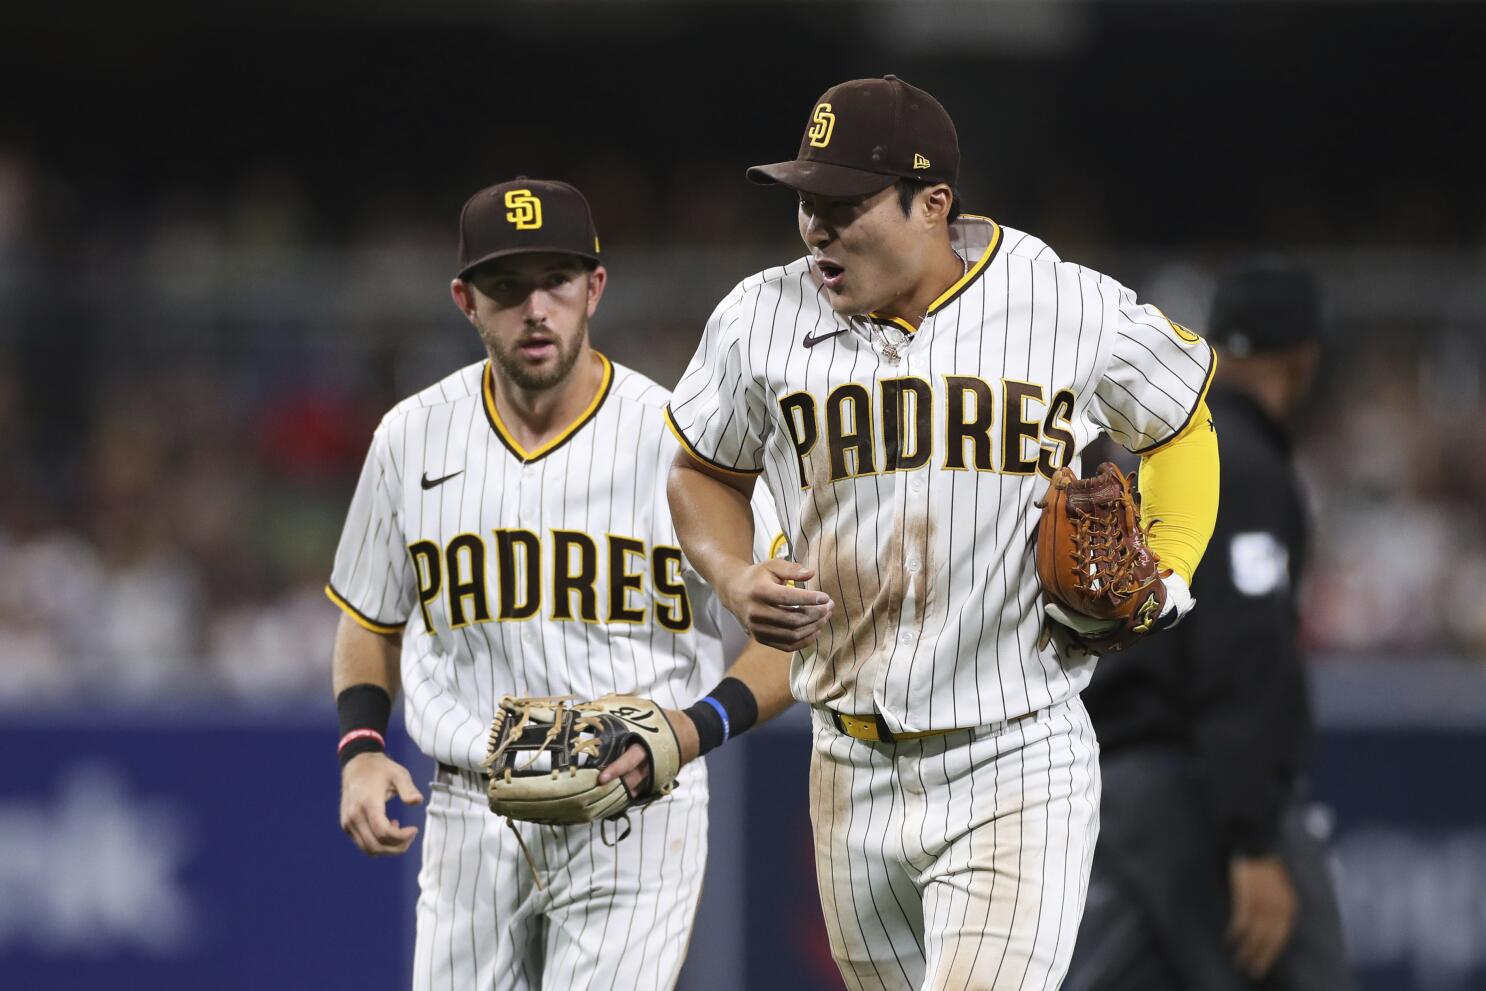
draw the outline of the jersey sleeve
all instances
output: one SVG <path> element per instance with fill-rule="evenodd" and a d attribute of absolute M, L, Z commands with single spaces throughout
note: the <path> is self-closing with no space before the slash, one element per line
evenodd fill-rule
<path fill-rule="evenodd" d="M 687 452 L 712 466 L 734 474 L 757 475 L 762 471 L 764 445 L 768 434 L 767 401 L 760 384 L 753 379 L 747 355 L 747 334 L 757 302 L 757 292 L 745 293 L 739 287 L 724 300 L 709 319 L 697 351 L 674 391 L 666 412 L 668 423 Z"/>
<path fill-rule="evenodd" d="M 1136 454 L 1150 454 L 1183 433 L 1207 392 L 1216 364 L 1216 355 L 1208 343 L 1188 329 L 1167 319 L 1155 306 L 1138 302 L 1134 293 L 1119 286 L 1113 313 L 1115 334 L 1103 376 L 1096 386 L 1090 412 L 1118 442 Z"/>
<path fill-rule="evenodd" d="M 326 588 L 327 595 L 362 626 L 377 633 L 393 633 L 403 629 L 414 605 L 414 584 L 398 514 L 399 476 L 392 461 L 387 424 L 377 429 L 355 491 L 335 557 L 331 578 Z"/>

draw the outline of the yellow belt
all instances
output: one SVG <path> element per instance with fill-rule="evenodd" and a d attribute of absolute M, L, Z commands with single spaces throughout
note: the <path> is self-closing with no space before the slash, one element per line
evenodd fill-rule
<path fill-rule="evenodd" d="M 856 739 L 871 742 L 894 743 L 944 735 L 956 730 L 942 730 L 901 733 L 894 733 L 889 729 L 880 713 L 869 716 L 860 716 L 844 714 L 826 710 L 835 728 L 842 733 Z"/>

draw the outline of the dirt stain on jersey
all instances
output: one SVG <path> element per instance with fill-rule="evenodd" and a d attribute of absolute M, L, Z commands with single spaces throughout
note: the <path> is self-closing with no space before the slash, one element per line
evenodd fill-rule
<path fill-rule="evenodd" d="M 814 495 L 805 502 L 806 565 L 817 570 L 816 585 L 833 599 L 837 609 L 818 642 L 817 670 L 810 697 L 824 701 L 848 698 L 860 712 L 869 701 L 878 670 L 899 646 L 898 635 L 905 630 L 922 636 L 926 617 L 943 608 L 934 595 L 936 525 L 932 520 L 916 513 L 920 500 L 910 499 L 906 508 L 900 494 L 895 501 L 889 526 L 864 506 L 860 515 L 844 502 L 838 518 L 828 522 L 815 515 L 816 502 L 828 513 L 837 511 L 825 453 L 819 450 L 806 460 Z M 862 479 L 857 485 L 873 485 L 872 479 Z"/>

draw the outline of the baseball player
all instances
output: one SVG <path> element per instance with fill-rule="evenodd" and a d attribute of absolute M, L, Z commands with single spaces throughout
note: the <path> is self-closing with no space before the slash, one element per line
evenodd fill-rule
<path fill-rule="evenodd" d="M 793 189 L 806 256 L 746 278 L 719 304 L 667 409 L 681 445 L 667 487 L 683 550 L 758 640 L 795 652 L 788 678 L 794 696 L 813 706 L 812 806 L 819 889 L 833 953 L 850 988 L 1055 988 L 1066 970 L 1083 906 L 1097 827 L 1100 782 L 1094 733 L 1078 696 L 1096 663 L 1048 628 L 1032 553 L 1038 501 L 1051 475 L 1103 431 L 1142 456 L 1143 507 L 1152 547 L 1171 571 L 1160 625 L 1170 625 L 1192 606 L 1188 588 L 1216 515 L 1216 441 L 1204 399 L 1215 365 L 1209 345 L 1110 278 L 1060 259 L 1039 239 L 958 209 L 958 140 L 950 117 L 931 95 L 889 75 L 833 86 L 812 107 L 796 160 L 749 169 L 749 178 Z M 775 498 L 792 561 L 754 562 L 749 502 L 759 478 Z M 1097 635 L 1103 626 L 1063 613 L 1078 634 Z"/>
<path fill-rule="evenodd" d="M 417 831 L 387 817 L 387 800 L 423 801 L 407 770 L 383 753 L 391 700 L 402 687 L 408 732 L 439 767 L 431 789 L 419 884 L 414 980 L 415 988 L 573 988 L 656 989 L 674 986 L 697 904 L 706 849 L 707 776 L 698 763 L 683 768 L 675 792 L 632 816 L 630 835 L 616 843 L 612 824 L 552 827 L 503 821 L 490 813 L 480 768 L 491 721 L 501 697 L 643 693 L 680 708 L 723 675 L 724 612 L 681 553 L 660 485 L 677 449 L 662 422 L 666 391 L 591 348 L 587 327 L 607 284 L 589 205 L 577 189 L 563 183 L 520 179 L 481 190 L 462 209 L 454 301 L 478 332 L 489 356 L 394 406 L 378 427 L 350 508 L 327 593 L 344 612 L 335 643 L 334 684 L 341 723 L 342 827 L 367 854 L 401 854 Z M 738 663 L 784 663 L 779 652 L 751 644 Z M 677 719 L 684 755 L 697 751 L 690 721 Z"/>

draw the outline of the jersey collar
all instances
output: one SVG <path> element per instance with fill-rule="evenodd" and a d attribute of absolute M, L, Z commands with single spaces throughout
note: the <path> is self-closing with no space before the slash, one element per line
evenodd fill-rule
<path fill-rule="evenodd" d="M 600 385 L 590 404 L 571 424 L 550 440 L 535 450 L 528 452 L 518 443 L 502 422 L 495 403 L 493 370 L 488 359 L 482 374 L 482 391 L 484 411 L 494 432 L 508 450 L 519 460 L 524 463 L 534 462 L 553 452 L 567 442 L 595 416 L 609 393 L 613 378 L 613 366 L 606 356 L 594 349 L 602 365 L 602 377 Z"/>
<path fill-rule="evenodd" d="M 925 319 L 955 300 L 979 277 L 996 254 L 1002 241 L 1002 231 L 998 224 L 987 217 L 966 214 L 961 217 L 966 220 L 983 221 L 991 226 L 991 236 L 989 242 L 979 258 L 968 268 L 964 275 L 934 300 L 926 310 Z M 917 328 L 904 319 L 872 312 L 867 315 L 872 320 L 893 325 L 909 334 L 915 333 Z"/>

